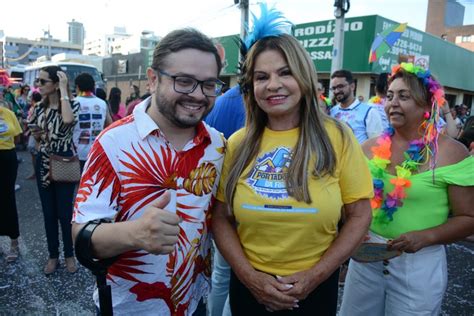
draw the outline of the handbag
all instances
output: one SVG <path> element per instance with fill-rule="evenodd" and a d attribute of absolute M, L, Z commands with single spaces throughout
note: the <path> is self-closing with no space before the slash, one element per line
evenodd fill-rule
<path fill-rule="evenodd" d="M 50 181 L 59 182 L 74 183 L 78 183 L 81 178 L 81 173 L 80 162 L 76 154 L 71 157 L 67 157 L 54 154 L 50 154 L 49 177 Z"/>
<path fill-rule="evenodd" d="M 49 180 L 52 182 L 75 183 L 79 182 L 81 178 L 81 171 L 80 162 L 75 149 L 74 143 L 72 144 L 73 152 L 73 156 L 63 156 L 56 154 L 50 154 L 49 159 Z M 49 143 L 48 123 L 46 122 L 46 136 Z"/>

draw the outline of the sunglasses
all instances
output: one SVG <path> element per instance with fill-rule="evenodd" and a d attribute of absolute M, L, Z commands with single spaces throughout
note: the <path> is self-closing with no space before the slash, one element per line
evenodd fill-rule
<path fill-rule="evenodd" d="M 41 85 L 44 85 L 49 82 L 51 82 L 54 80 L 47 79 L 37 78 L 35 81 Z"/>

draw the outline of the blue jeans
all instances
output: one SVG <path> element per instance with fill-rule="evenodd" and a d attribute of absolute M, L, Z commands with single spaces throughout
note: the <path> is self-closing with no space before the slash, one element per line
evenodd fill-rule
<path fill-rule="evenodd" d="M 212 276 L 212 286 L 211 291 L 208 298 L 208 306 L 209 316 L 231 316 L 230 306 L 228 297 L 229 289 L 230 273 L 231 269 L 229 265 L 222 256 L 214 243 L 214 262 Z"/>
<path fill-rule="evenodd" d="M 77 184 L 71 183 L 65 183 L 51 182 L 48 187 L 42 187 L 39 179 L 41 172 L 36 172 L 37 178 L 38 189 L 42 206 L 49 256 L 52 259 L 59 258 L 59 229 L 58 221 L 60 222 L 63 242 L 64 258 L 73 257 L 73 245 L 71 231 L 71 224 L 73 208 L 73 201 L 75 186 Z M 41 167 L 40 156 L 39 154 L 36 163 L 37 171 Z"/>

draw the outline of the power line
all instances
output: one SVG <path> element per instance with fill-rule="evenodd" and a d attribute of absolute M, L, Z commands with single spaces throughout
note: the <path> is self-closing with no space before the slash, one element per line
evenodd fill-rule
<path fill-rule="evenodd" d="M 187 21 L 188 22 L 183 23 L 176 28 L 180 28 L 188 26 L 192 24 L 196 24 L 201 20 L 205 20 L 206 22 L 214 20 L 219 17 L 222 16 L 221 13 L 222 12 L 238 6 L 238 4 L 233 4 L 228 6 L 227 6 L 220 9 L 212 13 L 213 12 L 209 13 L 212 15 L 205 16 L 201 16 L 195 19 Z"/>

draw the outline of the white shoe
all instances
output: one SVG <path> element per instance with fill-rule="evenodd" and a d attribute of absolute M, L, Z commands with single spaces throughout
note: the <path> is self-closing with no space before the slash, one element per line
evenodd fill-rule
<path fill-rule="evenodd" d="M 15 184 L 15 191 L 18 191 L 21 187 L 19 184 Z"/>

